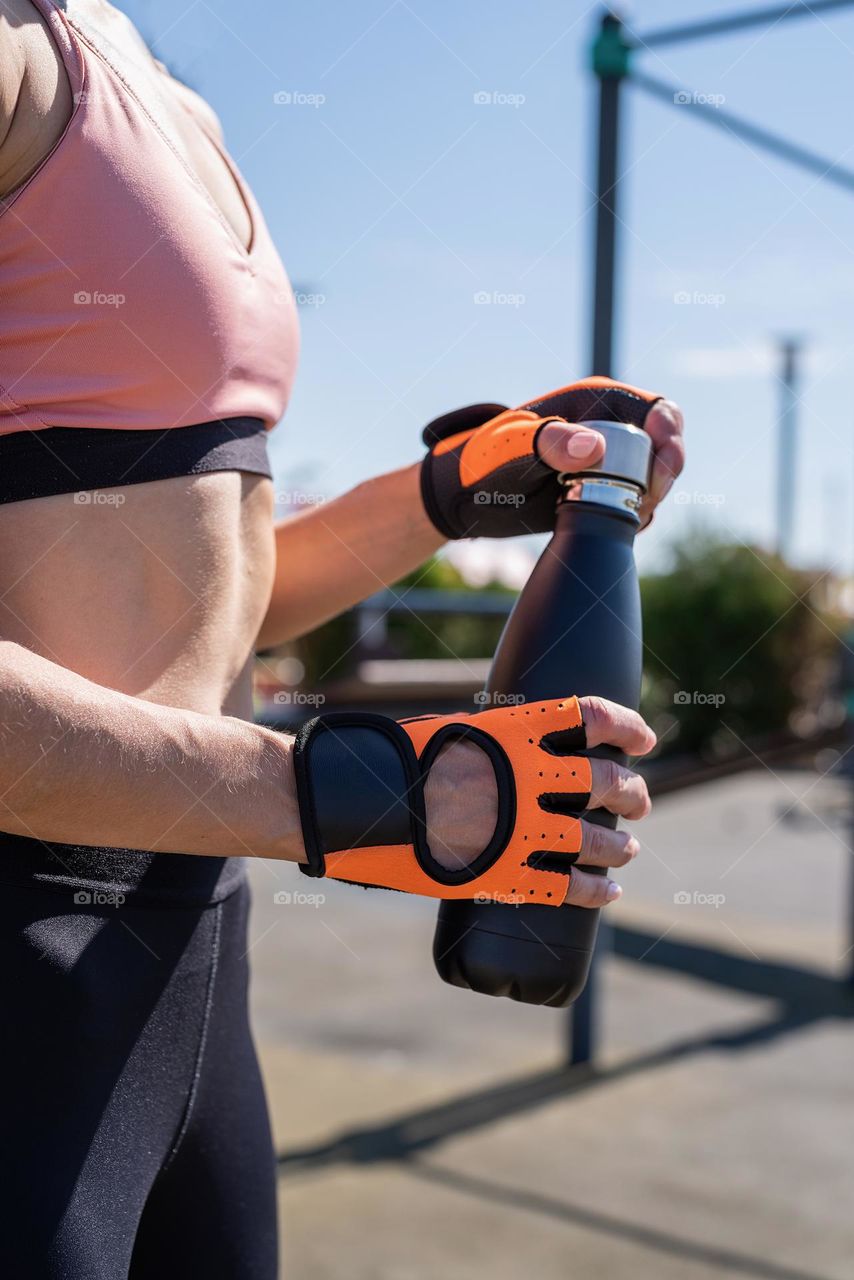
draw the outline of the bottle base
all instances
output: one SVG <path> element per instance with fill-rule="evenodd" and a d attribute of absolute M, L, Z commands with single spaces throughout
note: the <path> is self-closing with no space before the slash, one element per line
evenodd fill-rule
<path fill-rule="evenodd" d="M 569 910 L 575 912 L 583 909 L 523 906 L 518 908 L 501 907 L 501 916 L 494 921 L 500 928 L 490 929 L 489 904 L 476 904 L 479 915 L 473 916 L 469 902 L 444 902 L 441 907 L 434 937 L 433 958 L 440 977 L 448 984 L 480 993 L 546 1007 L 563 1008 L 572 1004 L 582 993 L 588 977 L 598 925 L 598 911 L 586 912 L 582 937 L 575 930 L 575 939 L 585 945 L 563 946 L 553 936 L 546 938 L 535 927 L 542 919 L 531 920 L 532 913 L 547 912 L 546 923 L 555 924 L 554 915 Z M 508 932 L 508 910 L 512 919 L 513 930 Z"/>

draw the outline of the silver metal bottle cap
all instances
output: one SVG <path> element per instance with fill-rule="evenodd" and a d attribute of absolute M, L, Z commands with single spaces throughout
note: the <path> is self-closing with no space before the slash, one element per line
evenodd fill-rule
<path fill-rule="evenodd" d="M 594 503 L 636 514 L 642 497 L 648 488 L 652 448 L 650 437 L 642 430 L 630 425 L 611 421 L 591 420 L 582 424 L 600 433 L 606 440 L 606 450 L 601 460 L 581 471 L 562 473 L 560 478 L 565 487 L 565 500 Z"/>

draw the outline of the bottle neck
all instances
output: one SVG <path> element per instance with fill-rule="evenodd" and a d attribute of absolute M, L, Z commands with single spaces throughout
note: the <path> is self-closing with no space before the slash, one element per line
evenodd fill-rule
<path fill-rule="evenodd" d="M 560 556 L 565 558 L 568 553 L 566 538 L 574 544 L 579 538 L 604 538 L 611 542 L 622 544 L 631 549 L 640 526 L 636 513 L 597 502 L 579 501 L 560 501 L 557 506 L 554 538 L 558 540 Z"/>
<path fill-rule="evenodd" d="M 578 476 L 565 473 L 561 478 L 565 489 L 559 505 L 581 503 L 607 509 L 632 521 L 637 525 L 640 520 L 639 513 L 642 497 L 642 489 L 628 481 L 596 475 Z"/>

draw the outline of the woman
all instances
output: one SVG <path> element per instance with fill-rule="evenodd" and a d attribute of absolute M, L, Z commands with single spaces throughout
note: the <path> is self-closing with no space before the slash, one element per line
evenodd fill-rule
<path fill-rule="evenodd" d="M 247 1021 L 245 855 L 306 862 L 306 801 L 295 776 L 293 739 L 249 724 L 252 652 L 303 633 L 421 563 L 450 535 L 524 532 L 518 506 L 502 508 L 513 526 L 479 527 L 460 459 L 509 421 L 492 405 L 434 429 L 426 462 L 381 477 L 276 528 L 265 435 L 283 413 L 296 366 L 297 332 L 292 296 L 259 210 L 224 151 L 211 109 L 152 58 L 129 21 L 101 0 L 4 0 L 0 20 L 0 192 L 2 196 L 0 450 L 0 864 L 9 1043 L 3 1057 L 7 1224 L 0 1245 L 4 1274 L 22 1277 L 275 1276 L 276 1268 L 274 1160 L 263 1093 Z M 460 869 L 487 847 L 496 824 L 496 776 L 483 751 L 457 741 L 437 756 L 422 795 L 429 844 L 439 864 Z M 531 510 L 553 511 L 556 476 L 599 457 L 602 437 L 565 423 L 555 409 L 509 415 L 516 451 L 500 473 L 532 493 Z M 675 405 L 603 382 L 554 402 L 563 406 L 624 397 L 654 438 L 658 461 L 645 519 L 681 466 L 681 418 Z M 588 745 L 606 741 L 641 755 L 655 740 L 638 716 L 610 704 L 580 699 Z M 628 817 L 643 817 L 649 801 L 637 775 L 594 763 L 589 800 Z M 568 818 L 584 860 L 622 866 L 638 849 L 633 837 L 615 833 L 594 850 L 585 824 Z M 568 870 L 561 880 L 569 902 L 598 907 L 618 894 L 610 879 Z"/>

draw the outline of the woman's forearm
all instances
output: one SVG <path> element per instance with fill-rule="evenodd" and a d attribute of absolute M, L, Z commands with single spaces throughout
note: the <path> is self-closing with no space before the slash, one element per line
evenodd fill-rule
<path fill-rule="evenodd" d="M 305 860 L 293 761 L 293 738 L 236 719 L 209 716 L 156 704 L 104 688 L 13 643 L 0 641 L 0 831 L 61 843 L 125 848 L 151 852 L 222 856 L 249 855 L 295 861 Z M 487 755 L 465 744 L 452 744 L 432 767 L 426 801 L 428 838 L 455 866 L 486 844 L 495 825 L 494 772 Z"/>
<path fill-rule="evenodd" d="M 308 510 L 279 524 L 276 530 L 277 569 L 270 605 L 257 642 L 260 648 L 271 647 L 305 633 L 392 582 L 427 560 L 445 541 L 426 516 L 420 494 L 418 464 L 367 481 L 341 497 Z"/>
<path fill-rule="evenodd" d="M 0 830 L 63 843 L 218 856 L 249 855 L 297 860 L 304 856 L 292 764 L 292 738 L 235 719 L 214 717 L 162 706 L 102 687 L 15 644 L 0 641 Z"/>

